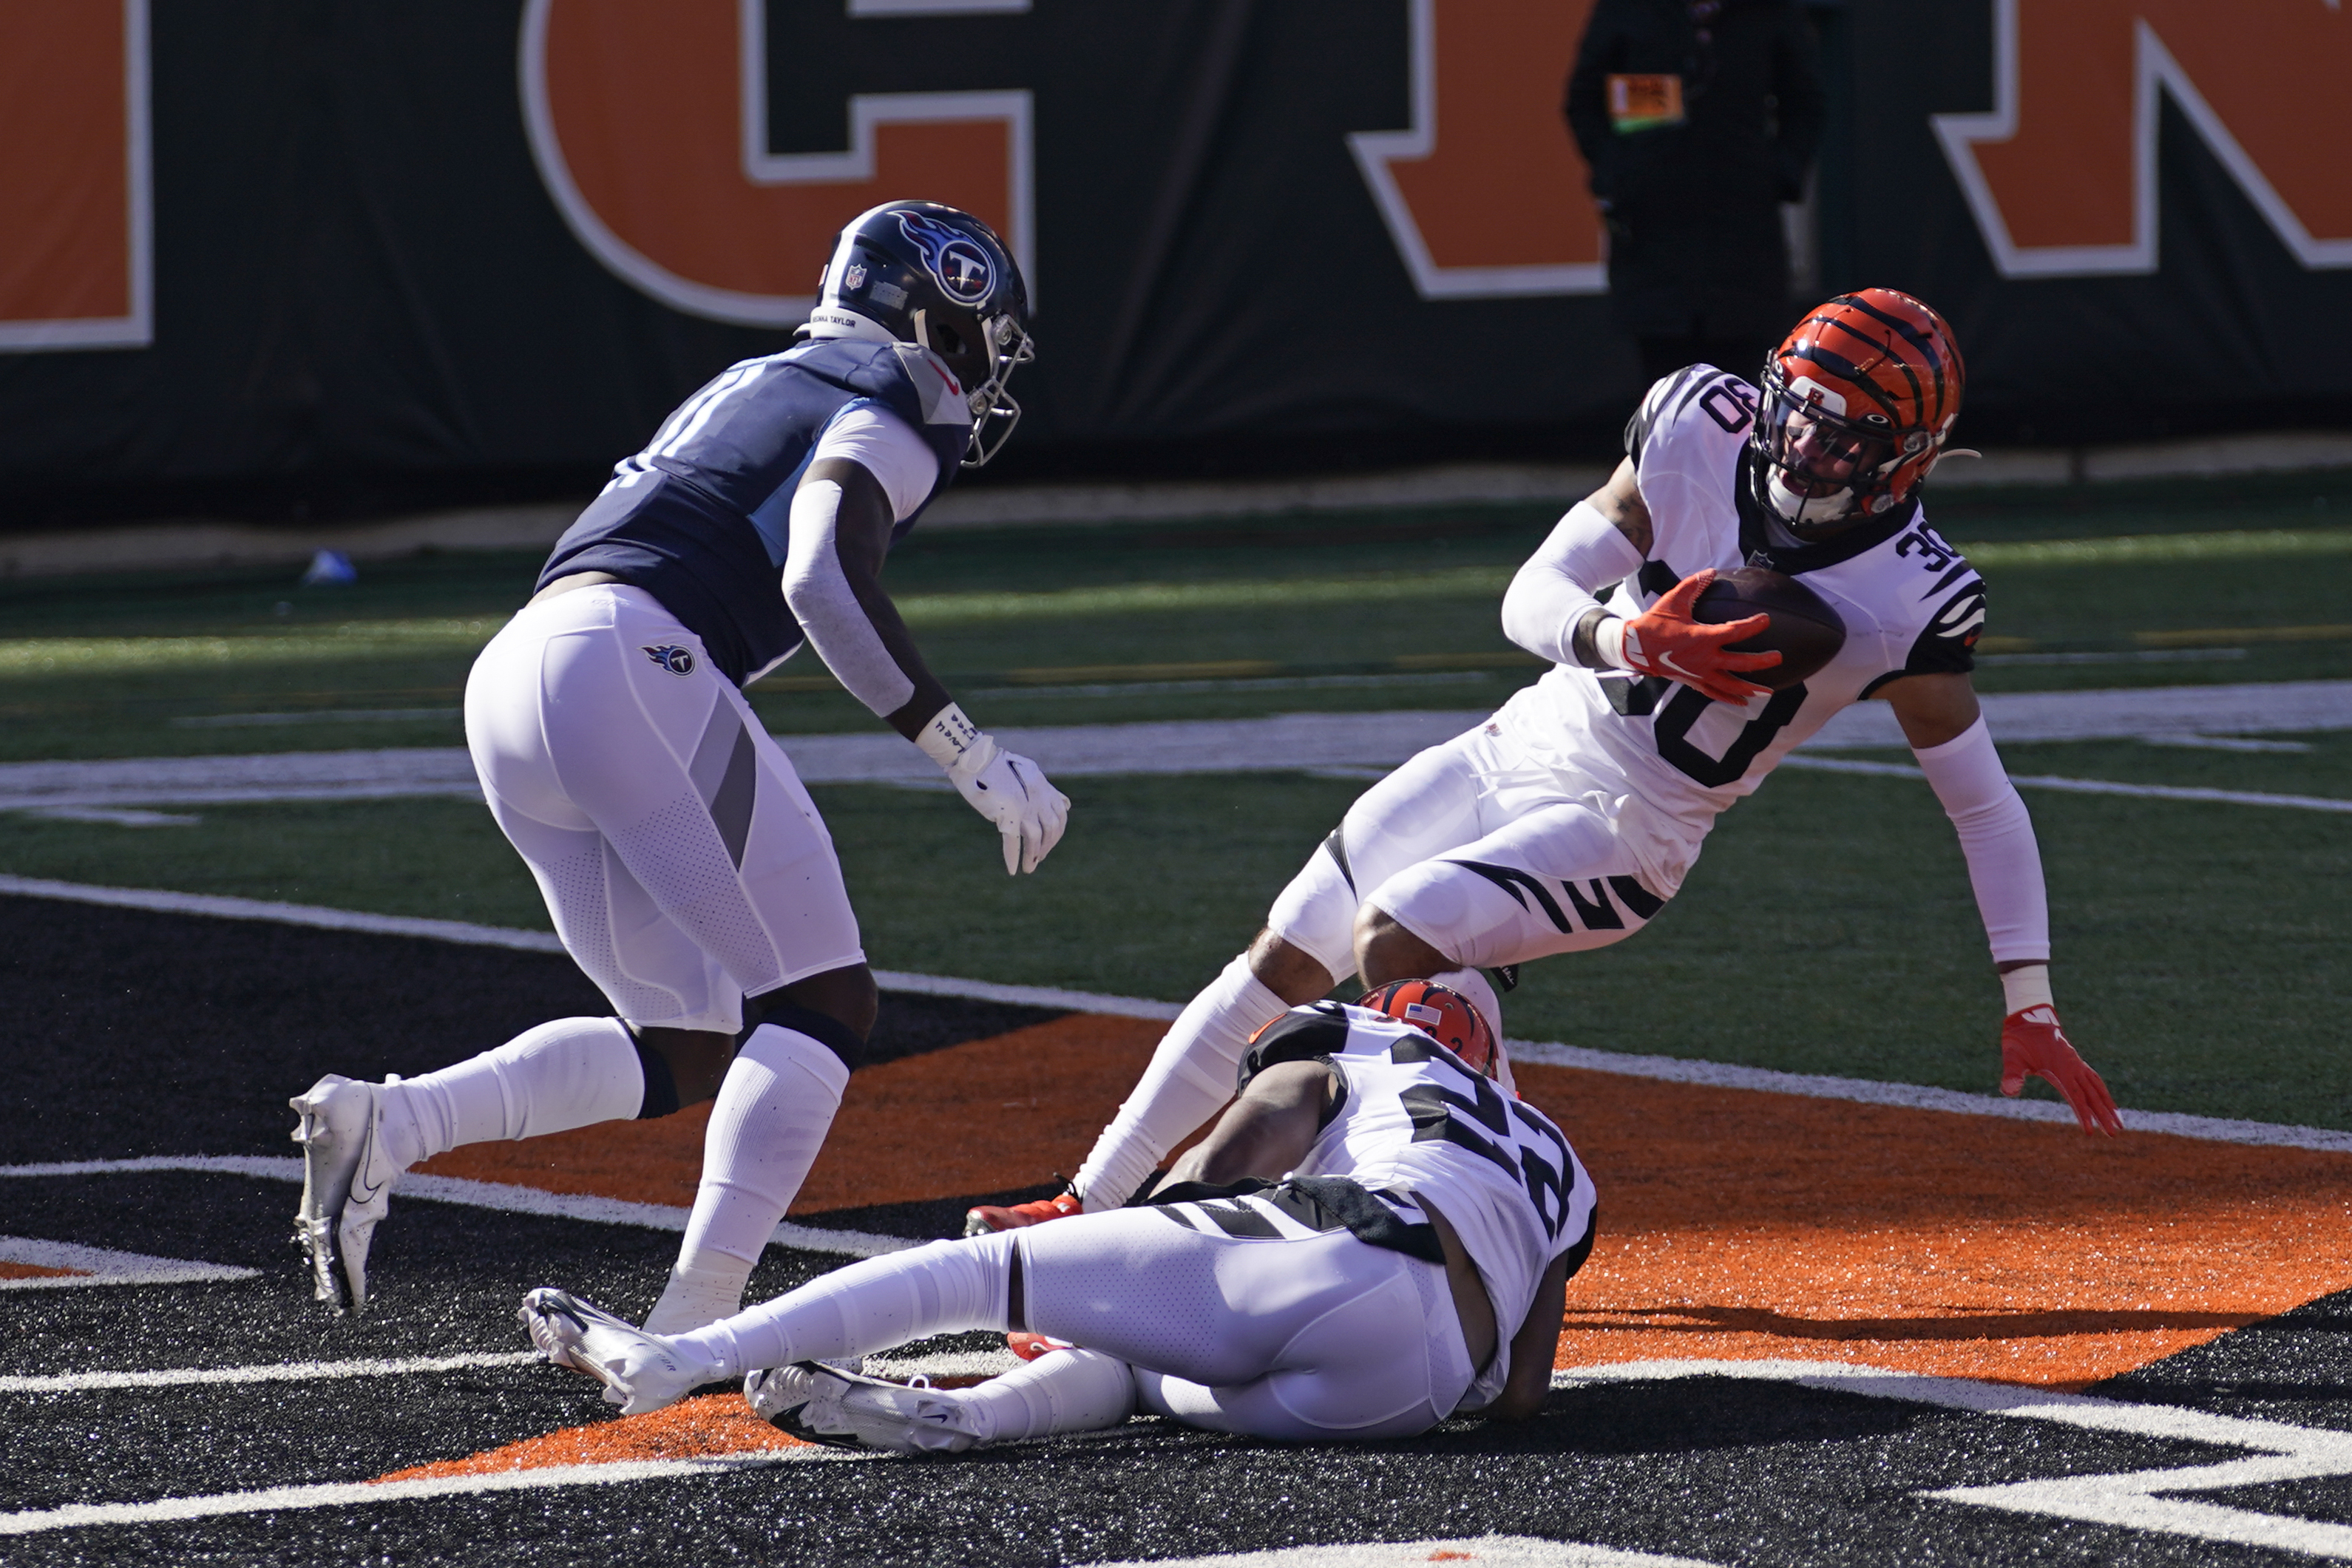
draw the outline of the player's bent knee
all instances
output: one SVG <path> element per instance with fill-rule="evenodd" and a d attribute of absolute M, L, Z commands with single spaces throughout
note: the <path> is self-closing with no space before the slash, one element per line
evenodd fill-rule
<path fill-rule="evenodd" d="M 1288 1005 L 1296 1006 L 1323 998 L 1336 982 L 1333 975 L 1322 960 L 1267 928 L 1252 942 L 1247 956 L 1250 969 L 1257 980 Z"/>
<path fill-rule="evenodd" d="M 1385 911 L 1368 902 L 1360 912 L 1355 927 L 1356 956 L 1361 982 L 1370 988 L 1399 979 L 1424 977 L 1461 967 L 1460 963 L 1402 925 Z"/>
<path fill-rule="evenodd" d="M 735 1038 L 721 1033 L 656 1027 L 628 1026 L 644 1077 L 644 1093 L 637 1119 L 656 1119 L 714 1098 L 736 1048 Z"/>
<path fill-rule="evenodd" d="M 866 1042 L 878 1013 L 878 993 L 869 968 L 862 963 L 814 976 L 746 1000 L 746 1037 L 752 1028 L 770 1023 L 807 1035 L 824 1044 L 853 1070 L 864 1062 Z"/>

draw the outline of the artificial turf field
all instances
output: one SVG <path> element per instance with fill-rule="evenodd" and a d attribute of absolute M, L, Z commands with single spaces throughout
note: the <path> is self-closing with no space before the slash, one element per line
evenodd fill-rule
<path fill-rule="evenodd" d="M 1421 1544 L 1346 1561 L 1580 1562 L 1562 1542 L 1717 1563 L 2254 1562 L 2352 1552 L 2351 1417 L 2342 1339 L 2351 1155 L 2144 1134 L 2102 1148 L 2049 1124 L 1529 1066 L 1527 1090 L 1570 1129 L 1602 1186 L 1603 1244 L 1570 1299 L 1560 1387 L 1538 1422 L 1360 1450 L 1281 1450 L 1157 1427 L 942 1463 L 811 1456 L 711 1401 L 681 1416 L 609 1422 L 587 1385 L 516 1359 L 515 1299 L 549 1281 L 641 1311 L 676 1243 L 654 1223 L 691 1197 L 694 1117 L 462 1155 L 396 1205 L 379 1248 L 383 1310 L 356 1323 L 318 1316 L 283 1241 L 293 1195 L 282 1163 L 286 1098 L 321 1071 L 416 1072 L 595 1001 L 559 957 L 13 898 L 0 900 L 16 994 L 2 1164 L 163 1159 L 176 1167 L 0 1177 L 0 1233 L 254 1274 L 81 1287 L 42 1282 L 131 1265 L 55 1250 L 9 1263 L 0 1401 L 16 1459 L 1 1479 L 1 1561 L 753 1561 L 1089 1563 L 1382 1542 Z M 1248 530 L 945 536 L 891 568 L 937 664 L 985 724 L 1076 723 L 1491 704 L 1530 675 L 1494 631 L 1494 594 L 1544 519 L 1499 510 L 1450 525 L 1416 514 Z M 1511 1001 L 1510 1033 L 1586 1047 L 1987 1092 L 1997 1003 L 1950 831 L 1916 781 L 1789 772 L 1727 819 L 1671 914 L 1625 948 L 1536 966 Z M 2352 1128 L 2352 1069 L 2343 1059 L 2346 814 L 2037 792 L 2070 1030 L 2131 1108 Z M 531 563 L 447 558 L 373 570 L 339 599 L 250 574 L 0 589 L 0 700 L 10 760 L 451 745 L 464 665 L 526 586 Z M 1034 881 L 1003 880 L 984 831 L 952 797 L 860 786 L 821 789 L 877 966 L 1175 999 L 1224 959 L 1360 783 L 1274 773 L 1080 781 L 1071 837 Z M 2343 489 L 2273 482 L 1955 504 L 1937 517 L 1984 563 L 1995 606 L 1986 690 L 2345 677 Z M 773 1249 L 754 1286 L 782 1288 L 877 1238 L 940 1235 L 972 1197 L 1032 1190 L 1071 1166 L 1138 1070 L 1157 1029 L 1139 1020 L 899 997 L 793 1222 L 835 1235 Z M 0 836 L 0 873 L 544 928 L 527 880 L 475 805 L 404 800 L 206 808 L 196 823 L 146 829 L 17 816 Z M 2342 797 L 2347 737 L 2323 731 L 2243 751 L 2081 741 L 2006 748 L 2014 772 Z M 808 673 L 754 699 L 779 735 L 854 728 L 872 721 Z M 174 1523 L 158 1500 L 346 1485 L 220 1510 Z M 2169 1489 L 2098 1477 L 2229 1462 Z M 969 1372 L 978 1342 L 925 1353 Z"/>

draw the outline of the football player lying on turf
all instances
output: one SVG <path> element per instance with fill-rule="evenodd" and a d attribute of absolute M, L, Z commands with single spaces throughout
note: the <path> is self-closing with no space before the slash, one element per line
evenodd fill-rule
<path fill-rule="evenodd" d="M 548 1359 L 604 1381 L 606 1400 L 633 1414 L 664 1407 L 700 1384 L 742 1376 L 755 1409 L 793 1431 L 902 1451 L 945 1450 L 1112 1426 L 1139 1408 L 1200 1427 L 1284 1440 L 1365 1439 L 1412 1436 L 1457 1414 L 1524 1418 L 1539 1409 L 1549 1390 L 1566 1284 L 1592 1245 L 1593 1186 L 1556 1124 L 1495 1085 L 1501 1055 L 1493 1031 L 1460 994 L 1414 982 L 1364 1000 L 1428 1022 L 1327 1002 L 1297 1009 L 1265 1029 L 1243 1060 L 1240 1096 L 1148 1205 L 866 1259 L 714 1325 L 674 1337 L 651 1336 L 556 1289 L 531 1291 L 520 1315 Z M 908 1388 L 819 1365 L 947 1332 L 1025 1329 L 1070 1344 L 969 1390 Z"/>
<path fill-rule="evenodd" d="M 1032 355 L 1019 269 L 987 225 L 951 207 L 907 201 L 872 209 L 843 231 L 797 347 L 731 367 L 679 407 L 556 545 L 533 598 L 487 646 L 472 671 L 465 700 L 468 746 L 494 817 L 537 878 L 561 939 L 618 1016 L 555 1019 L 455 1067 L 380 1086 L 330 1074 L 293 1101 L 307 1171 L 297 1226 L 321 1301 L 364 1306 L 370 1240 L 400 1172 L 452 1146 L 671 1113 L 715 1096 L 700 1186 L 677 1267 L 650 1322 L 695 1327 L 736 1311 L 751 1268 L 809 1169 L 876 1016 L 877 996 L 831 841 L 809 796 L 740 691 L 808 642 L 842 685 L 938 763 L 960 793 L 1000 831 L 1007 873 L 1032 871 L 1061 836 L 1068 804 L 1033 765 L 975 728 L 927 668 L 878 579 L 885 554 L 959 471 L 992 457 L 1019 415 L 1004 382 Z"/>
<path fill-rule="evenodd" d="M 1421 753 L 1366 792 L 1279 898 L 1253 945 L 1191 1002 L 1065 1194 L 1029 1204 L 973 1209 L 968 1230 L 1007 1228 L 1118 1205 L 1222 1103 L 1244 1041 L 1265 1021 L 1354 972 L 1368 985 L 1600 948 L 1637 933 L 1679 889 L 1713 821 L 1841 708 L 1869 696 L 1887 701 L 1957 831 L 2005 994 L 2002 1090 L 2014 1095 L 2030 1074 L 2049 1080 L 2088 1133 L 2121 1130 L 2111 1096 L 2062 1034 L 2052 998 L 2044 880 L 2031 821 L 1983 724 L 1969 672 L 1986 608 L 1982 580 L 1925 519 L 1916 492 L 1944 452 L 1961 402 L 1964 364 L 1943 319 L 1911 298 L 1874 288 L 1830 301 L 1802 319 L 1765 362 L 1762 391 L 1716 367 L 1696 365 L 1653 385 L 1626 429 L 1627 456 L 1606 485 L 1568 513 L 1512 581 L 1502 608 L 1506 633 L 1556 666 L 1469 734 Z M 1747 564 L 1769 568 L 1811 590 L 1846 628 L 1832 657 L 1800 682 L 1775 682 L 1776 652 L 1727 652 L 1727 645 L 1769 630 L 1757 617 L 1708 625 L 1691 612 L 1717 572 Z"/>

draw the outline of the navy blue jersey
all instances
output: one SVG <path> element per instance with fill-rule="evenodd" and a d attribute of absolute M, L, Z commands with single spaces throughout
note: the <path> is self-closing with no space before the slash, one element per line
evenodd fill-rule
<path fill-rule="evenodd" d="M 848 409 L 869 402 L 887 408 L 924 438 L 939 457 L 940 477 L 923 505 L 945 488 L 958 470 L 971 432 L 970 413 L 960 390 L 930 354 L 915 346 L 837 339 L 801 344 L 784 353 L 738 363 L 703 387 L 674 412 L 645 450 L 617 465 L 613 480 L 561 538 L 540 575 L 539 588 L 570 574 L 595 570 L 647 591 L 702 641 L 712 664 L 739 685 L 786 656 L 804 640 L 782 597 L 780 573 L 788 553 L 788 517 L 793 492 L 827 426 Z M 893 542 L 911 528 L 923 508 L 919 506 L 894 529 Z"/>

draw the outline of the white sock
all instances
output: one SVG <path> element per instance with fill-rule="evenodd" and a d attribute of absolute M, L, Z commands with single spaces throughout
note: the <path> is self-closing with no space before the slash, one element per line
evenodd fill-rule
<path fill-rule="evenodd" d="M 750 1271 L 795 1197 L 817 1155 L 848 1082 L 848 1070 L 836 1054 L 809 1035 L 765 1023 L 751 1032 L 726 1073 L 707 1130 L 702 1176 L 671 1283 L 644 1324 L 648 1332 L 668 1335 L 734 1313 Z"/>
<path fill-rule="evenodd" d="M 384 1093 L 383 1135 L 402 1169 L 462 1145 L 543 1134 L 638 1114 L 644 1097 L 643 1071 L 633 1039 L 619 1019 L 566 1018 L 538 1026 L 490 1051 L 421 1077 L 390 1081 Z"/>
<path fill-rule="evenodd" d="M 1210 1120 L 1234 1095 L 1236 1071 L 1251 1035 L 1285 1011 L 1288 1005 L 1254 976 L 1245 954 L 1235 957 L 1185 1009 L 1157 1047 L 1151 1063 L 1075 1176 L 1073 1186 L 1090 1212 L 1123 1205 L 1179 1142 Z"/>
<path fill-rule="evenodd" d="M 944 1332 L 1008 1328 L 1007 1289 L 1016 1232 L 1004 1232 L 983 1238 L 934 1242 L 923 1247 L 861 1260 L 728 1319 L 673 1337 L 682 1354 L 718 1367 L 724 1377 L 805 1360 L 832 1360 L 877 1352 Z"/>
<path fill-rule="evenodd" d="M 1129 1364 L 1103 1353 L 1076 1348 L 1053 1352 L 969 1389 L 934 1391 L 962 1407 L 961 1428 L 985 1444 L 1106 1428 L 1126 1420 L 1135 1410 L 1138 1396 Z"/>

